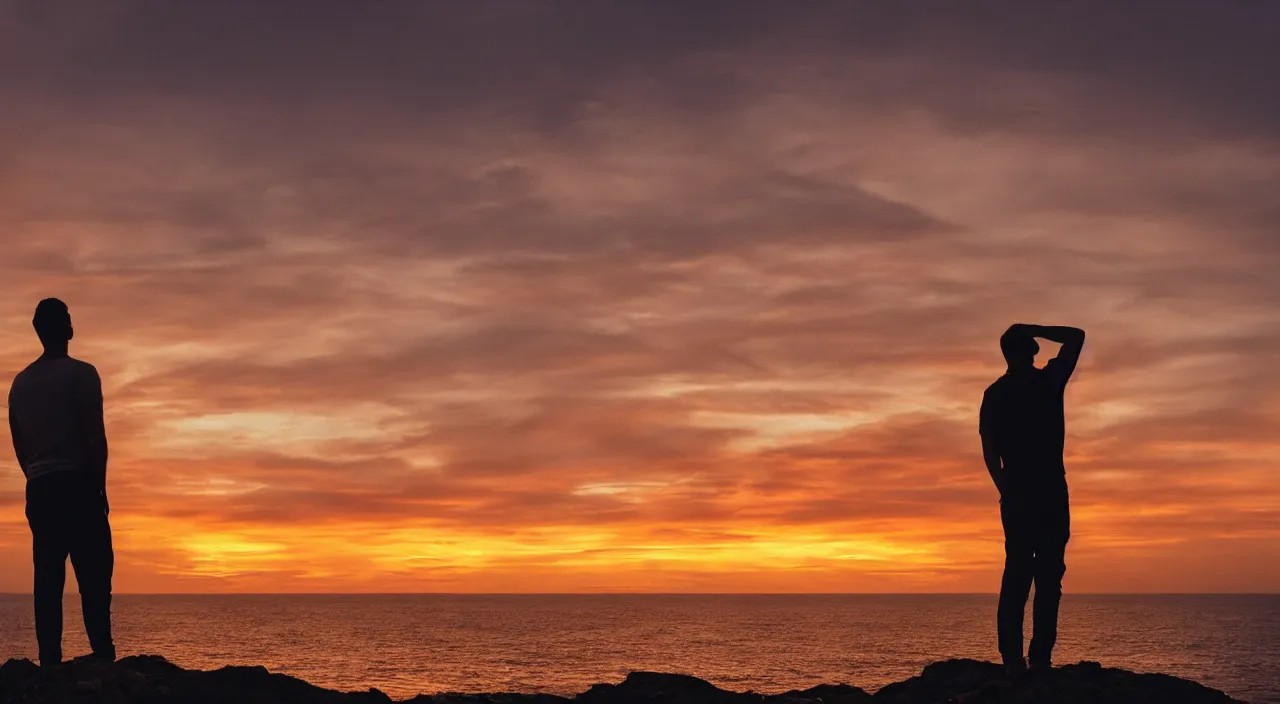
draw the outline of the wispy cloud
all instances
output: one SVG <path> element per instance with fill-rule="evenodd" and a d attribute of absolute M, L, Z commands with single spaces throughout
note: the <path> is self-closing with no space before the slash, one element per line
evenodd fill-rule
<path fill-rule="evenodd" d="M 1 4 L 0 159 L 0 370 L 12 375 L 37 353 L 27 320 L 37 298 L 58 294 L 70 303 L 78 332 L 74 352 L 99 366 L 105 381 L 120 590 L 993 590 L 998 579 L 1000 528 L 977 444 L 976 404 L 1002 366 L 995 338 L 1012 321 L 1078 324 L 1090 332 L 1089 346 L 1068 396 L 1068 468 L 1075 512 L 1068 587 L 1079 590 L 1274 590 L 1280 587 L 1280 486 L 1274 479 L 1280 379 L 1268 358 L 1280 335 L 1279 247 L 1280 109 L 1273 88 L 1275 10 L 1262 5 L 1167 4 L 1158 23 L 1115 5 L 1009 5 L 992 17 L 939 2 L 856 8 L 840 3 L 705 3 L 676 10 L 622 3 L 473 3 L 466 6 L 322 1 L 302 9 L 247 2 L 180 4 L 119 0 L 64 14 L 35 2 Z M 0 462 L 0 590 L 27 588 L 21 476 L 11 458 Z M 1223 570 L 1246 547 L 1255 567 Z"/>

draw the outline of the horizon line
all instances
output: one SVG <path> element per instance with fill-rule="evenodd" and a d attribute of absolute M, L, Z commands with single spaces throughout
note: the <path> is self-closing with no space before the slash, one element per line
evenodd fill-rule
<path fill-rule="evenodd" d="M 564 596 L 590 597 L 595 596 L 629 596 L 636 597 L 659 596 L 763 596 L 821 597 L 826 596 L 975 596 L 998 597 L 998 592 L 602 592 L 367 592 L 283 592 L 114 592 L 112 596 L 478 596 L 505 596 L 509 597 Z M 1064 598 L 1075 596 L 1264 596 L 1275 597 L 1280 596 L 1280 592 L 1084 592 L 1064 593 Z M 0 592 L 0 597 L 32 597 L 31 592 Z M 71 592 L 67 597 L 76 597 Z"/>

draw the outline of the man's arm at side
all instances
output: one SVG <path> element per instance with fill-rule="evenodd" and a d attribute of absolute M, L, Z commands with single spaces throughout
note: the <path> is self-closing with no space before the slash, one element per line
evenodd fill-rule
<path fill-rule="evenodd" d="M 992 480 L 1001 496 L 1005 494 L 1005 472 L 999 452 L 993 440 L 984 435 L 982 438 L 982 443 L 984 460 Z"/>
<path fill-rule="evenodd" d="M 13 446 L 17 460 L 21 469 L 26 473 L 26 463 L 27 455 L 24 441 L 19 427 L 13 413 L 12 401 L 10 400 L 8 411 L 8 420 Z"/>
<path fill-rule="evenodd" d="M 1034 337 L 1038 337 L 1059 343 L 1061 346 L 1058 355 L 1050 363 L 1060 376 L 1064 384 L 1070 378 L 1078 362 L 1085 340 L 1085 333 L 1082 329 L 1065 326 L 1052 326 L 1026 325 L 1027 332 Z"/>
<path fill-rule="evenodd" d="M 100 377 L 94 367 L 90 367 L 86 376 L 86 388 L 82 398 L 85 426 L 88 468 L 98 487 L 105 491 L 108 452 L 103 409 L 103 397 Z"/>
<path fill-rule="evenodd" d="M 989 390 L 984 396 L 980 409 L 979 420 L 979 430 L 981 437 L 984 461 L 995 485 L 1001 495 L 1003 495 L 1005 486 L 1005 473 L 998 445 L 995 440 L 994 415 L 995 411 Z"/>

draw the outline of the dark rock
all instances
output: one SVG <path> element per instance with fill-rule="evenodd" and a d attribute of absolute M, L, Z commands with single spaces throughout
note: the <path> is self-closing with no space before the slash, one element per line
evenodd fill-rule
<path fill-rule="evenodd" d="M 927 666 L 920 676 L 886 686 L 873 695 L 873 701 L 895 704 L 1157 704 L 1177 702 L 1181 704 L 1240 704 L 1225 694 L 1193 682 L 1165 675 L 1138 674 L 1122 670 L 1103 668 L 1096 661 L 1056 668 L 1048 672 L 1024 674 L 1010 680 L 1000 665 L 972 660 L 950 660 Z"/>
<path fill-rule="evenodd" d="M 619 684 L 598 684 L 572 699 L 546 694 L 470 694 L 452 693 L 416 696 L 408 704 L 866 704 L 873 701 L 894 704 L 1166 704 L 1232 704 L 1236 701 L 1219 692 L 1189 681 L 1163 675 L 1137 674 L 1089 662 L 1008 680 L 999 665 L 971 660 L 951 660 L 930 665 L 917 677 L 886 686 L 873 695 L 850 685 L 824 685 L 772 695 L 726 691 L 691 675 L 633 672 Z M 86 657 L 44 669 L 26 660 L 11 660 L 0 667 L 0 704 L 389 704 L 393 701 L 382 691 L 344 693 L 321 688 L 289 676 L 271 673 L 262 667 L 226 667 L 212 671 L 185 670 L 157 656 L 132 656 L 113 663 Z"/>
<path fill-rule="evenodd" d="M 646 672 L 633 672 L 628 675 L 620 685 L 597 684 L 584 693 L 577 696 L 574 701 L 583 704 L 670 704 L 690 702 L 704 702 L 708 704 L 731 704 L 762 701 L 760 695 L 740 694 L 722 690 L 703 680 L 687 675 Z"/>
<path fill-rule="evenodd" d="M 793 690 L 781 696 L 789 698 L 778 700 L 780 704 L 784 702 L 805 702 L 817 704 L 862 704 L 872 701 L 872 696 L 863 690 L 859 688 L 844 684 L 837 685 L 823 684 L 801 691 Z"/>
<path fill-rule="evenodd" d="M 39 671 L 38 666 L 28 660 L 9 660 L 0 667 L 0 697 L 4 697 L 3 693 L 11 691 L 21 686 Z"/>
<path fill-rule="evenodd" d="M 949 701 L 955 695 L 966 693 L 1003 681 L 1004 668 L 993 663 L 964 659 L 954 659 L 927 665 L 920 675 L 904 681 L 887 685 L 876 692 L 873 698 L 876 702 L 884 702 L 890 704 L 914 704 L 918 702 L 931 702 L 941 704 Z"/>

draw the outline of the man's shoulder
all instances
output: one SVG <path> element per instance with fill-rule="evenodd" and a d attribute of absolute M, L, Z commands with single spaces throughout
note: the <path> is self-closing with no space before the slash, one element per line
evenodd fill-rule
<path fill-rule="evenodd" d="M 1007 382 L 1006 377 L 1002 376 L 987 386 L 984 392 L 980 409 L 980 416 L 986 421 L 1005 412 L 1008 406 L 1007 397 Z"/>
<path fill-rule="evenodd" d="M 997 429 L 1004 423 L 1004 418 L 1007 413 L 1007 403 L 1004 399 L 1005 395 L 1003 391 L 1007 383 L 1005 376 L 1001 376 L 989 385 L 984 392 L 982 401 L 979 411 L 979 432 L 985 436 Z"/>
<path fill-rule="evenodd" d="M 984 399 L 1001 393 L 1006 387 L 1008 383 L 1008 374 L 1001 376 L 987 386 L 984 392 Z"/>
<path fill-rule="evenodd" d="M 1070 377 L 1070 371 L 1065 371 L 1062 361 L 1055 357 L 1047 362 L 1043 368 L 1037 370 L 1037 377 L 1041 384 L 1059 394 L 1064 393 L 1066 385 Z"/>
<path fill-rule="evenodd" d="M 78 373 L 86 375 L 97 376 L 98 372 L 95 366 L 89 362 L 68 356 L 66 359 L 69 365 Z"/>
<path fill-rule="evenodd" d="M 84 393 L 94 394 L 101 386 L 101 379 L 95 366 L 85 361 L 69 357 L 69 374 L 76 380 L 72 383 Z"/>
<path fill-rule="evenodd" d="M 95 366 L 85 361 L 69 357 L 65 357 L 58 359 L 38 359 L 29 364 L 15 376 L 11 386 L 11 390 L 32 383 L 39 383 L 44 379 L 71 376 L 78 378 L 96 379 L 100 377 Z"/>
<path fill-rule="evenodd" d="M 37 360 L 30 363 L 15 375 L 11 383 L 10 390 L 10 397 L 16 390 L 20 390 L 31 378 L 33 374 L 33 369 L 40 360 Z"/>

